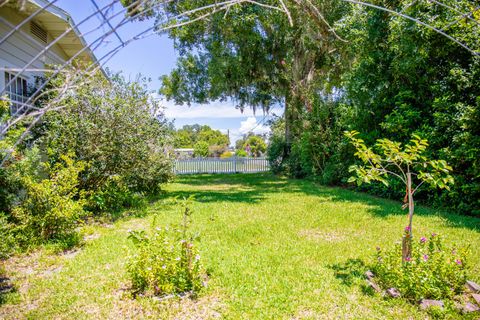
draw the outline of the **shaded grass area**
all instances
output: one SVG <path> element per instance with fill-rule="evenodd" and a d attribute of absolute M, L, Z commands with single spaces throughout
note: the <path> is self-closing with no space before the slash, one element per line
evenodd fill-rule
<path fill-rule="evenodd" d="M 84 319 L 103 318 L 207 319 L 212 318 L 243 319 L 316 319 L 347 318 L 364 319 L 381 318 L 394 319 L 399 318 L 426 319 L 428 314 L 401 300 L 388 300 L 363 289 L 363 273 L 377 246 L 389 246 L 398 240 L 406 223 L 406 214 L 400 210 L 400 203 L 381 199 L 343 189 L 322 187 L 306 180 L 290 180 L 266 174 L 220 175 L 184 176 L 168 186 L 162 197 L 144 208 L 146 217 L 120 219 L 110 226 L 90 226 L 83 228 L 88 240 L 78 251 L 60 255 L 52 255 L 44 251 L 7 261 L 6 268 L 17 289 L 15 293 L 8 295 L 0 309 L 0 317 L 9 319 L 28 318 Z M 202 234 L 198 248 L 210 275 L 209 284 L 197 300 L 175 299 L 161 302 L 150 298 L 131 299 L 128 289 L 129 285 L 125 270 L 126 257 L 132 252 L 132 246 L 126 238 L 128 229 L 148 228 L 154 218 L 161 225 L 179 223 L 182 211 L 174 199 L 191 196 L 195 197 L 193 204 L 193 228 Z M 455 215 L 419 207 L 414 222 L 414 234 L 418 237 L 432 232 L 441 233 L 446 242 L 472 246 L 473 280 L 480 280 L 480 245 L 480 219 Z"/>

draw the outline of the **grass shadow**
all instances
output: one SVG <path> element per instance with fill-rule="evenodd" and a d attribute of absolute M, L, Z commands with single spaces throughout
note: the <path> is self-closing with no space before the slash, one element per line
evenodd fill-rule
<path fill-rule="evenodd" d="M 385 218 L 394 215 L 406 215 L 407 211 L 401 210 L 402 202 L 383 198 L 381 197 L 345 188 L 337 187 L 332 187 L 322 186 L 312 181 L 304 180 L 288 180 L 294 185 L 297 192 L 301 192 L 307 195 L 314 196 L 320 196 L 324 197 L 329 195 L 332 201 L 351 202 L 362 203 L 369 206 L 369 212 L 378 217 Z M 435 209 L 417 204 L 415 208 L 415 216 L 436 216 L 441 218 L 445 221 L 445 225 L 451 227 L 465 228 L 480 232 L 480 217 L 468 216 L 453 212 L 449 212 L 443 209 Z"/>
<path fill-rule="evenodd" d="M 15 287 L 10 283 L 10 279 L 4 275 L 0 273 L 0 305 L 4 304 L 8 299 L 8 295 L 9 295 L 15 292 Z"/>
<path fill-rule="evenodd" d="M 331 265 L 326 266 L 334 271 L 335 278 L 339 279 L 343 285 L 350 286 L 354 285 L 359 283 L 359 281 L 365 279 L 364 273 L 367 271 L 367 267 L 364 261 L 360 259 L 349 259 L 343 263 L 338 263 Z"/>
<path fill-rule="evenodd" d="M 198 187 L 191 191 L 183 190 L 167 192 L 165 197 L 187 197 L 193 194 L 197 202 L 218 202 L 259 203 L 267 198 L 268 194 L 280 192 L 287 193 L 297 193 L 320 198 L 326 201 L 347 203 L 349 202 L 366 204 L 369 208 L 369 212 L 375 216 L 385 218 L 394 215 L 403 215 L 407 213 L 401 210 L 401 202 L 386 199 L 375 196 L 338 187 L 325 187 L 306 179 L 292 179 L 276 176 L 270 173 L 259 173 L 255 174 L 217 174 L 195 175 L 184 175 L 177 178 L 177 183 Z M 462 215 L 419 205 L 415 209 L 416 216 L 437 216 L 443 219 L 446 225 L 452 227 L 465 228 L 480 232 L 480 218 Z"/>
<path fill-rule="evenodd" d="M 177 178 L 177 182 L 183 184 L 198 187 L 191 191 L 187 190 L 173 191 L 168 192 L 167 197 L 186 198 L 192 195 L 197 202 L 227 202 L 250 203 L 257 203 L 265 200 L 268 193 L 274 193 L 287 188 L 289 183 L 287 179 L 280 178 L 268 173 L 263 173 L 259 174 L 211 174 L 203 175 L 181 176 Z"/>

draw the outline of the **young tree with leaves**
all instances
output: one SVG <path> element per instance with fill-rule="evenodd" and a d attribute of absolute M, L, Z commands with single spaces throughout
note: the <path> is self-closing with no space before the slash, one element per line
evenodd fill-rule
<path fill-rule="evenodd" d="M 345 132 L 345 135 L 350 141 L 356 149 L 355 156 L 362 160 L 363 165 L 352 165 L 349 170 L 355 174 L 347 181 L 355 182 L 359 185 L 376 181 L 382 182 L 385 186 L 389 185 L 388 177 L 392 176 L 401 180 L 406 188 L 406 193 L 404 201 L 404 206 L 408 206 L 408 224 L 405 230 L 405 235 L 403 239 L 402 252 L 402 256 L 403 260 L 410 258 L 411 252 L 411 242 L 413 233 L 412 226 L 414 211 L 414 193 L 425 183 L 434 188 L 446 189 L 449 190 L 449 185 L 454 183 L 453 177 L 449 174 L 452 169 L 444 160 L 429 160 L 425 154 L 428 142 L 414 134 L 409 144 L 402 147 L 401 143 L 392 141 L 388 139 L 378 139 L 375 145 L 378 152 L 367 146 L 363 139 L 357 137 L 360 133 L 356 131 Z"/>

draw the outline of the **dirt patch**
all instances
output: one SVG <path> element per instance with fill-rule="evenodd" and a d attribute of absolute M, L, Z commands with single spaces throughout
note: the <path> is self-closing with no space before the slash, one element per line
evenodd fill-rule
<path fill-rule="evenodd" d="M 206 191 L 224 191 L 228 190 L 230 191 L 245 190 L 249 190 L 253 189 L 245 186 L 246 185 L 238 184 L 217 184 L 215 185 L 209 185 L 195 186 L 196 191 L 197 190 Z"/>
<path fill-rule="evenodd" d="M 312 241 L 316 241 L 337 242 L 341 242 L 347 239 L 347 233 L 345 232 L 331 231 L 327 231 L 315 229 L 307 229 L 305 230 L 301 230 L 298 234 L 299 236 L 307 239 Z"/>
<path fill-rule="evenodd" d="M 4 265 L 7 274 L 11 279 L 13 284 L 20 294 L 26 294 L 29 288 L 29 279 L 33 277 L 45 278 L 50 277 L 61 271 L 63 267 L 63 263 L 62 259 L 72 259 L 75 255 L 79 253 L 79 250 L 71 250 L 59 255 L 55 255 L 43 254 L 41 249 L 30 254 L 15 256 L 5 261 Z"/>
<path fill-rule="evenodd" d="M 148 296 L 139 296 L 136 298 L 132 298 L 131 290 L 127 284 L 125 284 L 113 293 L 114 304 L 115 306 L 106 317 L 109 319 L 134 319 L 132 318 L 159 319 L 194 320 L 221 319 L 225 306 L 218 297 L 213 295 L 197 298 L 193 298 L 187 294 L 182 297 L 176 296 L 159 298 Z"/>
<path fill-rule="evenodd" d="M 64 251 L 62 255 L 61 256 L 66 259 L 73 259 L 76 255 L 80 253 L 80 250 L 78 249 L 72 249 L 74 250 L 70 250 Z"/>
<path fill-rule="evenodd" d="M 192 299 L 187 297 L 167 302 L 168 301 L 164 302 L 165 307 L 169 309 L 170 317 L 174 319 L 183 320 L 218 319 L 222 318 L 222 311 L 225 307 L 217 297 L 209 296 L 207 297 L 202 297 L 198 299 Z"/>
<path fill-rule="evenodd" d="M 62 270 L 63 266 L 59 266 L 57 267 L 45 270 L 37 275 L 40 277 L 50 277 L 52 276 L 56 273 L 60 272 Z"/>
<path fill-rule="evenodd" d="M 38 251 L 28 255 L 20 256 L 16 256 L 9 259 L 5 262 L 5 268 L 8 274 L 11 278 L 15 285 L 18 291 L 23 294 L 27 292 L 29 287 L 28 280 L 29 277 L 35 275 L 45 272 L 48 268 L 44 266 L 39 262 L 41 255 Z"/>
<path fill-rule="evenodd" d="M 92 233 L 94 234 L 91 234 L 84 236 L 83 240 L 86 242 L 92 241 L 99 238 L 100 236 L 100 234 L 96 233 Z"/>
<path fill-rule="evenodd" d="M 290 319 L 294 320 L 313 319 L 321 319 L 316 312 L 313 311 L 308 309 L 303 309 L 299 311 L 298 311 L 296 315 Z"/>
<path fill-rule="evenodd" d="M 16 319 L 14 320 L 21 319 L 26 319 L 25 314 L 29 312 L 30 311 L 37 309 L 40 303 L 40 299 L 36 301 L 22 302 L 21 306 L 16 304 L 10 305 L 5 306 L 0 309 L 0 319 Z"/>

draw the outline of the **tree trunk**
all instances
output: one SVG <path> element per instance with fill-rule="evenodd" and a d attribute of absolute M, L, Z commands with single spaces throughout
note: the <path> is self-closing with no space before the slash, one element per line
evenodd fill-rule
<path fill-rule="evenodd" d="M 411 174 L 409 171 L 407 174 L 407 181 L 408 197 L 409 217 L 409 228 L 410 238 L 411 238 L 413 233 L 412 230 L 412 223 L 414 211 L 414 203 L 412 191 L 412 179 Z"/>
<path fill-rule="evenodd" d="M 408 201 L 409 215 L 408 217 L 409 221 L 407 229 L 402 239 L 402 261 L 404 262 L 410 260 L 411 256 L 412 246 L 412 238 L 413 234 L 412 227 L 412 223 L 414 211 L 414 204 L 412 190 L 412 180 L 411 173 L 407 171 L 407 189 Z"/>
<path fill-rule="evenodd" d="M 285 96 L 285 109 L 284 113 L 285 125 L 285 141 L 288 148 L 290 148 L 292 136 L 291 138 L 292 132 L 291 128 L 292 124 L 292 110 L 293 106 L 291 104 L 291 94 L 288 89 L 287 92 Z"/>

